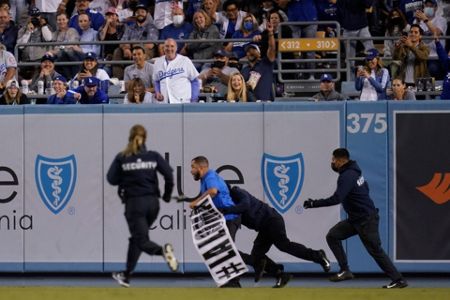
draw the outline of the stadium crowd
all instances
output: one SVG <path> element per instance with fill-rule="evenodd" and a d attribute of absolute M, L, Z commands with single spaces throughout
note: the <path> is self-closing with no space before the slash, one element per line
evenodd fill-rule
<path fill-rule="evenodd" d="M 450 100 L 450 44 L 444 37 L 449 36 L 450 0 L 183 0 L 159 1 L 143 0 L 0 0 L 0 91 L 3 95 L 0 104 L 29 104 L 109 103 L 109 96 L 116 98 L 120 95 L 123 103 L 186 103 L 202 101 L 225 101 L 234 102 L 273 101 L 277 97 L 290 97 L 289 93 L 284 91 L 284 80 L 308 82 L 320 82 L 320 86 L 310 98 L 316 101 L 343 100 L 351 98 L 335 90 L 342 79 L 353 83 L 361 101 L 392 100 L 416 100 L 415 92 L 434 89 L 435 81 L 442 82 L 442 93 L 437 98 Z M 349 76 L 341 76 L 334 63 L 321 62 L 321 58 L 337 57 L 334 52 L 291 52 L 279 54 L 277 41 L 280 37 L 289 38 L 342 37 L 351 39 L 346 50 L 343 42 L 340 51 L 341 60 L 351 71 Z M 280 25 L 284 22 L 307 22 L 297 25 Z M 313 69 L 331 69 L 327 72 L 318 72 Z M 316 21 L 339 22 L 327 24 Z M 46 43 L 38 46 L 27 43 Z M 296 70 L 284 73 L 278 69 L 284 70 Z M 372 37 L 387 37 L 382 40 Z"/>

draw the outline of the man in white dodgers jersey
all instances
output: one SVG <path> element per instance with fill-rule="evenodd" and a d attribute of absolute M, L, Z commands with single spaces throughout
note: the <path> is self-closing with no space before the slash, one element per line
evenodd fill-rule
<path fill-rule="evenodd" d="M 155 98 L 159 101 L 165 103 L 182 103 L 197 102 L 200 89 L 199 82 L 197 78 L 199 74 L 191 61 L 188 57 L 178 54 L 177 53 L 177 42 L 173 39 L 170 38 L 164 41 L 164 53 L 165 55 L 156 59 L 154 65 L 153 77 L 155 90 Z"/>

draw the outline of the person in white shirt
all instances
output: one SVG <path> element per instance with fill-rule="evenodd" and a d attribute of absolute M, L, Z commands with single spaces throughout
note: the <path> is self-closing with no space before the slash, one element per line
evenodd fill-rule
<path fill-rule="evenodd" d="M 164 41 L 164 56 L 155 59 L 153 76 L 155 91 L 155 97 L 157 101 L 168 103 L 186 103 L 198 101 L 199 89 L 199 82 L 197 78 L 199 74 L 192 62 L 189 58 L 180 54 L 177 54 L 177 42 L 173 39 L 170 38 Z"/>
<path fill-rule="evenodd" d="M 385 100 L 387 99 L 386 92 L 387 86 L 390 81 L 389 73 L 387 69 L 383 67 L 379 53 L 376 49 L 368 49 L 366 57 L 366 65 L 358 67 L 357 76 L 355 82 L 355 86 L 356 90 L 361 91 L 360 100 L 363 101 L 370 101 Z"/>

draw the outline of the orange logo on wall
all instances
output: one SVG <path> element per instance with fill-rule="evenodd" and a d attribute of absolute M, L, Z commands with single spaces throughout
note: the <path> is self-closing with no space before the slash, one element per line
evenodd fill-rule
<path fill-rule="evenodd" d="M 437 204 L 443 204 L 450 200 L 450 173 L 435 173 L 433 177 L 430 182 L 423 186 L 417 187 L 416 188 Z"/>

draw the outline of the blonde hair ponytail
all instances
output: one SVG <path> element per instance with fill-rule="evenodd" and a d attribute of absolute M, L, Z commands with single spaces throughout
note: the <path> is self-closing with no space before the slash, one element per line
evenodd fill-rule
<path fill-rule="evenodd" d="M 136 124 L 130 129 L 129 140 L 129 141 L 126 147 L 121 153 L 125 156 L 136 155 L 139 151 L 141 147 L 141 146 L 145 144 L 146 140 L 147 133 L 145 128 L 141 125 L 140 124 Z"/>

